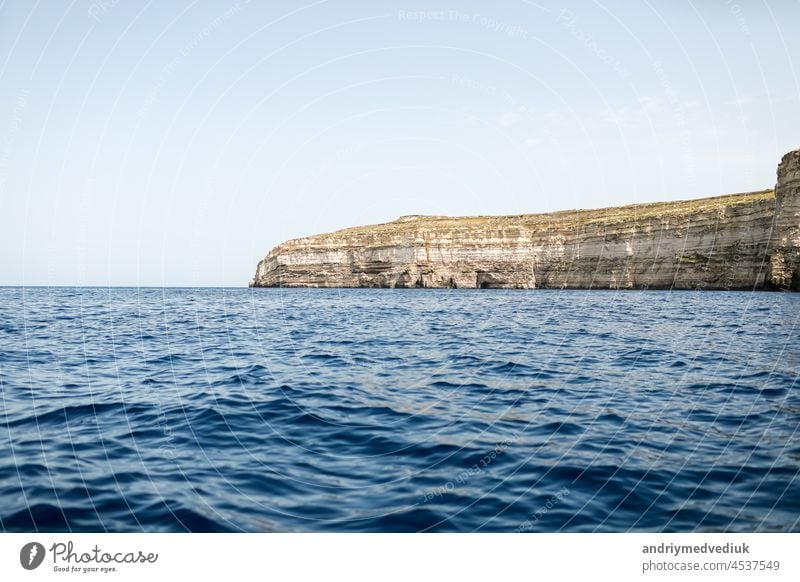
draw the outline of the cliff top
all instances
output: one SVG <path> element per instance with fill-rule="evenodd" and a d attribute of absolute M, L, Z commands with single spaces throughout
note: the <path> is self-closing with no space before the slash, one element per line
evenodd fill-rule
<path fill-rule="evenodd" d="M 500 228 L 510 226 L 535 227 L 543 225 L 573 228 L 599 222 L 610 223 L 659 217 L 679 216 L 693 213 L 713 211 L 728 207 L 775 198 L 774 188 L 758 191 L 689 200 L 632 204 L 624 206 L 595 209 L 583 209 L 531 214 L 488 216 L 449 216 L 405 215 L 391 222 L 351 227 L 332 232 L 289 240 L 289 244 L 301 241 L 308 243 L 327 241 L 341 237 L 357 236 L 367 233 L 385 235 L 402 234 L 421 230 L 454 230 L 470 228 Z"/>

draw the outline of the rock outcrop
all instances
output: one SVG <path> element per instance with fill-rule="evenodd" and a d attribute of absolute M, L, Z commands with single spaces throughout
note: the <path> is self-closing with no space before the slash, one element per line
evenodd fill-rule
<path fill-rule="evenodd" d="M 288 241 L 275 247 L 259 264 L 250 286 L 269 287 L 563 288 L 790 289 L 800 289 L 800 150 L 788 153 L 780 164 L 776 189 L 695 200 L 633 205 L 613 208 L 512 216 L 478 217 L 406 216 L 389 223 L 353 228 Z"/>
<path fill-rule="evenodd" d="M 778 168 L 778 178 L 775 190 L 776 200 L 773 240 L 769 253 L 770 257 L 768 282 L 778 288 L 800 291 L 800 150 L 795 150 L 785 155 Z"/>

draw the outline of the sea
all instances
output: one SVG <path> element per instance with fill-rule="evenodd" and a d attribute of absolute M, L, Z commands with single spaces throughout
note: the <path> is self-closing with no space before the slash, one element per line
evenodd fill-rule
<path fill-rule="evenodd" d="M 800 531 L 800 294 L 761 292 L 510 290 L 158 288 L 0 288 L 0 532 L 743 532 Z"/>

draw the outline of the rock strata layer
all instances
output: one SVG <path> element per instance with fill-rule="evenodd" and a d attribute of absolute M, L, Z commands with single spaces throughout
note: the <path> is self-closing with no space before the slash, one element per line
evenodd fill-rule
<path fill-rule="evenodd" d="M 613 208 L 512 216 L 476 217 L 406 216 L 389 223 L 352 228 L 288 241 L 275 247 L 258 265 L 251 287 L 371 287 L 478 288 L 603 288 L 748 289 L 775 288 L 800 289 L 800 150 L 787 154 L 780 163 L 776 189 L 694 200 L 632 205 Z"/>

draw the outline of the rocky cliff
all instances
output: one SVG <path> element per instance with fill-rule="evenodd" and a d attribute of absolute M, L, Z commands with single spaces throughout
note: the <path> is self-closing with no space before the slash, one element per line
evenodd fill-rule
<path fill-rule="evenodd" d="M 613 208 L 512 216 L 478 217 L 406 216 L 389 223 L 346 229 L 331 233 L 290 240 L 275 247 L 258 265 L 251 287 L 415 287 L 438 288 L 625 288 L 728 289 L 780 288 L 797 289 L 800 284 L 800 150 L 785 155 L 780 165 L 776 189 L 695 200 L 633 205 Z"/>
<path fill-rule="evenodd" d="M 800 150 L 796 150 L 785 155 L 778 168 L 778 179 L 775 190 L 776 198 L 775 216 L 772 243 L 769 252 L 769 263 L 768 282 L 778 288 L 800 290 Z"/>

